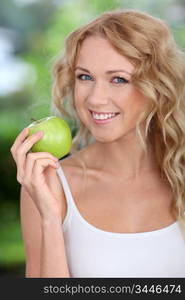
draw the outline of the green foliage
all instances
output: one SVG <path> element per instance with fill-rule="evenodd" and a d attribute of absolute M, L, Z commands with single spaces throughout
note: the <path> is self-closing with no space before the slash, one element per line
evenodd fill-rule
<path fill-rule="evenodd" d="M 22 236 L 19 222 L 15 221 L 13 222 L 8 222 L 4 224 L 1 225 L 0 246 L 1 244 L 0 259 L 0 269 L 4 266 L 16 265 L 25 263 L 25 254 L 23 245 L 22 240 Z"/>
<path fill-rule="evenodd" d="M 185 25 L 181 25 L 179 26 L 174 26 L 173 31 L 175 38 L 175 39 L 177 43 L 184 52 L 185 50 Z"/>

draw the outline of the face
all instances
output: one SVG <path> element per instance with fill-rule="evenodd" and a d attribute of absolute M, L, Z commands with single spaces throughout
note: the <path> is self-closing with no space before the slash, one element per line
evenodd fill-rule
<path fill-rule="evenodd" d="M 100 37 L 91 36 L 85 39 L 82 44 L 76 59 L 75 68 L 75 76 L 74 101 L 77 113 L 82 122 L 90 131 L 96 140 L 103 142 L 109 142 L 123 138 L 128 134 L 133 133 L 136 126 L 136 122 L 141 112 L 146 109 L 147 101 L 146 97 L 141 94 L 136 88 L 131 81 L 131 75 L 134 70 L 134 66 L 130 63 L 128 59 L 117 52 L 107 40 Z"/>

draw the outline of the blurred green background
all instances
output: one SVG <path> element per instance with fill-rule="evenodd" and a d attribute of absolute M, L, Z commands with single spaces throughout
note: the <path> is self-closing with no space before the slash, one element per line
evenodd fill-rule
<path fill-rule="evenodd" d="M 75 0 L 1 0 L 0 3 L 0 172 L 1 176 L 0 187 L 0 277 L 24 277 L 25 273 L 25 255 L 21 233 L 19 213 L 19 200 L 20 186 L 16 179 L 16 166 L 10 152 L 10 148 L 19 132 L 26 126 L 30 124 L 32 118 L 39 119 L 51 114 L 50 108 L 51 98 L 51 87 L 52 83 L 51 70 L 53 60 L 62 48 L 64 39 L 67 34 L 78 26 L 87 22 L 101 13 L 105 11 L 120 8 L 132 8 L 141 10 L 163 19 L 169 24 L 181 49 L 185 49 L 185 0 Z M 72 120 L 68 121 L 72 124 Z"/>

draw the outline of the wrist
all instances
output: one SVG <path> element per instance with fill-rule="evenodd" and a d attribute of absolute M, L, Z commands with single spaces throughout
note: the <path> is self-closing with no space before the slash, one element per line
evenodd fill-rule
<path fill-rule="evenodd" d="M 50 212 L 49 214 L 42 216 L 41 217 L 41 222 L 42 226 L 47 226 L 47 225 L 51 226 L 53 224 L 58 225 L 56 224 L 60 224 L 61 227 L 62 221 L 61 215 L 60 215 L 57 213 L 52 213 Z"/>

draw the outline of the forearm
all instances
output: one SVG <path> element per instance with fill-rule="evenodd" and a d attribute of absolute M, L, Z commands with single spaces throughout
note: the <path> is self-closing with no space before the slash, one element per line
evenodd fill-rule
<path fill-rule="evenodd" d="M 53 217 L 49 218 L 47 218 L 47 220 L 42 221 L 42 239 L 41 256 L 41 260 L 40 277 L 51 278 L 57 278 L 70 277 L 69 272 L 66 255 L 62 227 L 61 222 L 57 219 Z"/>

